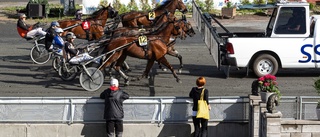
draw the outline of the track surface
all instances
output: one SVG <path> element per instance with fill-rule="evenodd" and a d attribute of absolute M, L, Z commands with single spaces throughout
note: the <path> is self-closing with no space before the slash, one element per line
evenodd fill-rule
<path fill-rule="evenodd" d="M 165 72 L 159 69 L 156 63 L 150 74 L 150 78 L 137 81 L 131 81 L 129 86 L 123 87 L 123 79 L 120 80 L 120 87 L 133 96 L 188 96 L 191 87 L 195 86 L 195 80 L 200 76 L 206 77 L 208 83 L 204 86 L 210 91 L 210 96 L 245 96 L 251 93 L 251 82 L 257 78 L 251 72 L 249 76 L 245 76 L 245 70 L 240 70 L 232 69 L 230 77 L 226 79 L 223 72 L 218 70 L 214 64 L 215 64 L 196 27 L 197 35 L 191 38 L 189 37 L 185 40 L 179 40 L 176 44 L 176 48 L 183 57 L 184 65 L 182 73 L 178 74 L 182 82 L 181 84 L 176 82 L 170 71 Z M 33 64 L 29 56 L 30 50 L 33 44 L 23 39 L 17 34 L 16 27 L 16 20 L 0 20 L 0 96 L 8 96 L 17 97 L 30 96 L 32 97 L 37 96 L 41 97 L 45 96 L 49 97 L 58 96 L 98 96 L 104 89 L 108 87 L 109 81 L 107 76 L 104 84 L 100 90 L 93 92 L 86 91 L 80 86 L 78 77 L 74 81 L 68 82 L 62 81 L 57 74 L 52 68 L 51 61 L 44 65 Z M 320 75 L 320 71 L 313 69 L 292 69 L 288 70 L 280 70 L 277 76 L 280 89 L 283 96 L 295 96 L 316 95 L 312 86 L 314 79 Z M 218 19 L 231 31 L 263 31 L 267 23 L 267 17 L 251 16 L 238 16 L 234 19 Z M 146 61 L 129 57 L 127 61 L 133 71 L 128 74 L 133 77 L 141 75 L 146 65 Z M 179 63 L 177 58 L 167 56 L 167 58 L 174 68 L 178 68 Z M 189 21 L 194 21 L 190 17 Z M 84 41 L 77 40 L 78 43 Z"/>

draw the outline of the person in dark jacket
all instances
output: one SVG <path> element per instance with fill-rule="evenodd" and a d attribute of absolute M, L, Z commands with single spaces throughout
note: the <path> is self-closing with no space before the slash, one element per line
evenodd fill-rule
<path fill-rule="evenodd" d="M 55 31 L 56 28 L 60 27 L 59 23 L 57 21 L 53 21 L 50 26 L 47 30 L 46 32 L 47 32 L 45 36 L 45 45 L 46 49 L 50 51 L 50 48 L 52 44 L 52 42 L 55 36 L 57 35 Z"/>
<path fill-rule="evenodd" d="M 206 83 L 206 81 L 204 77 L 199 77 L 196 81 L 196 83 L 197 87 L 193 87 L 190 92 L 189 95 L 189 97 L 193 99 L 193 104 L 192 111 L 193 109 L 192 117 L 195 131 L 194 132 L 194 137 L 207 137 L 207 132 L 208 120 L 206 119 L 200 118 L 196 118 L 198 107 L 198 101 L 200 98 L 201 93 L 204 88 L 204 95 L 203 99 L 208 103 L 209 110 L 211 110 L 211 108 L 208 99 L 209 93 L 208 95 L 208 90 L 203 87 Z M 200 123 L 201 125 L 201 132 L 200 129 Z"/>
<path fill-rule="evenodd" d="M 112 78 L 110 82 L 110 87 L 102 92 L 100 95 L 101 100 L 102 99 L 105 99 L 105 106 L 104 113 L 104 117 L 106 121 L 106 128 L 107 136 L 110 137 L 114 137 L 114 132 L 115 130 L 116 137 L 122 137 L 123 129 L 123 121 L 124 115 L 123 106 L 123 102 L 127 99 L 129 99 L 129 94 L 128 94 L 120 89 L 119 86 L 118 80 Z"/>

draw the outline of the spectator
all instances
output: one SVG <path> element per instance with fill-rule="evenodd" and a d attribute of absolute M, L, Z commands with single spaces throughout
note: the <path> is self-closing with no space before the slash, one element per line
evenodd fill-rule
<path fill-rule="evenodd" d="M 129 95 L 125 92 L 120 89 L 119 86 L 118 80 L 112 78 L 110 82 L 110 87 L 102 92 L 100 95 L 100 98 L 105 100 L 104 119 L 105 117 L 106 123 L 106 127 L 107 137 L 114 137 L 114 132 L 115 130 L 116 137 L 122 137 L 123 131 L 123 120 L 124 116 L 123 105 L 124 100 L 125 100 L 129 98 Z"/>
<path fill-rule="evenodd" d="M 209 104 L 208 99 L 209 93 L 208 95 L 208 90 L 204 88 L 204 86 L 206 83 L 206 81 L 204 77 L 199 77 L 196 81 L 196 83 L 197 87 L 193 87 L 190 92 L 189 95 L 189 97 L 193 99 L 193 106 L 192 111 L 193 109 L 192 117 L 195 131 L 194 132 L 194 137 L 207 137 L 207 132 L 208 120 L 206 119 L 200 118 L 196 118 L 198 107 L 198 101 L 200 98 L 200 96 L 203 89 L 204 91 L 204 95 L 203 99 L 208 103 L 209 111 L 211 108 Z M 200 125 L 201 123 L 201 127 L 200 129 Z"/>
<path fill-rule="evenodd" d="M 26 15 L 22 13 L 20 15 L 19 13 L 19 18 L 17 22 L 17 29 L 20 36 L 24 38 L 34 38 L 34 37 L 39 35 L 43 36 L 46 35 L 46 32 L 42 30 L 42 28 L 41 27 L 37 27 L 39 23 L 33 24 L 35 25 L 30 25 L 26 24 Z"/>

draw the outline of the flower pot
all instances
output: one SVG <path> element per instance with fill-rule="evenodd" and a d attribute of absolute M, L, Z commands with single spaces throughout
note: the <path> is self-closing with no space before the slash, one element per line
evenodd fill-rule
<path fill-rule="evenodd" d="M 230 7 L 232 8 L 222 8 L 221 11 L 221 17 L 223 20 L 224 17 L 235 18 L 236 14 L 236 8 L 234 7 Z"/>
<path fill-rule="evenodd" d="M 275 93 L 267 92 L 260 92 L 260 94 L 262 102 L 267 103 L 268 99 L 270 95 L 271 95 Z"/>

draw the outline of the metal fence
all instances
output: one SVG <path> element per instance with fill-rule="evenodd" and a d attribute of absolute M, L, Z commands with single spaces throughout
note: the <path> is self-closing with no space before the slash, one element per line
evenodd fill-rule
<path fill-rule="evenodd" d="M 9 98 L 0 98 L 0 122 L 29 123 L 37 123 L 41 122 L 50 123 L 66 123 L 70 124 L 75 123 L 97 123 L 104 122 L 103 116 L 104 112 L 104 101 L 98 98 L 76 97 L 65 98 L 57 97 L 33 97 Z M 191 99 L 186 97 L 132 97 L 124 102 L 124 106 L 125 116 L 124 121 L 127 123 L 135 123 L 139 122 L 152 123 L 182 123 L 191 122 L 192 107 L 193 103 Z M 210 114 L 210 121 L 218 121 L 247 122 L 249 115 L 249 100 L 247 97 L 231 96 L 223 96 L 219 97 L 210 97 L 209 102 L 212 107 Z M 302 96 L 303 97 L 282 97 L 280 106 L 276 109 L 283 113 L 283 118 L 290 119 L 318 119 L 315 110 L 319 98 Z"/>
<path fill-rule="evenodd" d="M 68 123 L 70 124 L 76 122 L 104 122 L 103 118 L 104 110 L 104 104 L 103 100 L 96 98 L 90 98 L 72 97 L 68 98 L 50 97 L 32 98 L 26 97 L 21 98 L 0 98 L 0 122 L 51 122 Z M 133 97 L 124 102 L 125 117 L 124 122 L 146 122 L 150 123 L 177 122 L 187 122 L 191 121 L 192 107 L 192 100 L 185 97 Z M 248 98 L 244 97 L 211 97 L 209 102 L 214 110 L 210 112 L 211 117 L 209 121 L 220 121 L 224 120 L 235 121 L 248 121 Z"/>

